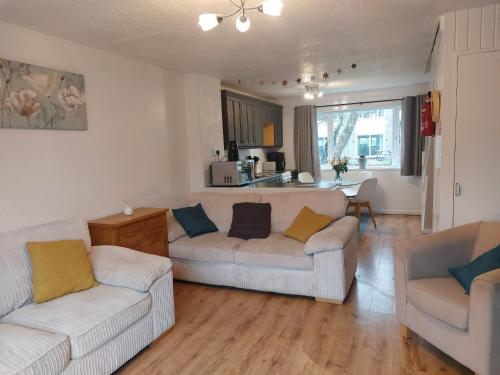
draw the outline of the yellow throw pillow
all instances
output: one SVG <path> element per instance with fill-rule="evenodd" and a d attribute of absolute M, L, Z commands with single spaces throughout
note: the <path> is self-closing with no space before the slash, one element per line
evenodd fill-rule
<path fill-rule="evenodd" d="M 318 214 L 306 206 L 305 205 L 299 213 L 294 220 L 292 224 L 284 233 L 285 236 L 290 237 L 297 240 L 301 242 L 306 242 L 312 235 L 328 226 L 334 219 L 327 215 Z"/>
<path fill-rule="evenodd" d="M 33 296 L 35 303 L 41 303 L 71 293 L 88 289 L 96 285 L 95 280 L 85 244 L 83 240 L 61 240 L 59 241 L 33 242 L 26 243 L 27 248 L 31 259 L 32 268 Z"/>

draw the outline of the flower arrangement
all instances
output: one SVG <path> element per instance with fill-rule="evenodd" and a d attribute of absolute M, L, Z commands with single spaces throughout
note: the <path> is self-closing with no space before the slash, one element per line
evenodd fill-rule
<path fill-rule="evenodd" d="M 330 161 L 330 164 L 332 168 L 336 172 L 336 176 L 335 180 L 337 181 L 341 181 L 342 179 L 340 175 L 348 171 L 348 160 L 347 156 L 342 158 L 335 158 Z"/>

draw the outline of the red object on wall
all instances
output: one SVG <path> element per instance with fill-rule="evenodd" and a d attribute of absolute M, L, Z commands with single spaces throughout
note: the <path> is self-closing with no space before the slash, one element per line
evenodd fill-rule
<path fill-rule="evenodd" d="M 432 121 L 432 109 L 431 102 L 432 101 L 428 100 L 422 105 L 421 112 L 421 135 L 424 136 L 435 136 L 436 126 L 435 122 Z"/>

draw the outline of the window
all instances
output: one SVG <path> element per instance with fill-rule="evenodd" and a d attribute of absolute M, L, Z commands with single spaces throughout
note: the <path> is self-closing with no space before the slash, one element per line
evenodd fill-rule
<path fill-rule="evenodd" d="M 327 107 L 318 109 L 318 145 L 320 161 L 322 168 L 330 168 L 329 161 L 334 158 L 345 157 L 349 158 L 349 167 L 358 167 L 358 156 L 365 155 L 368 167 L 391 167 L 398 168 L 400 164 L 400 143 L 401 109 L 400 103 L 383 106 L 359 109 L 355 108 L 351 109 L 345 107 L 340 110 L 334 109 L 337 107 Z"/>

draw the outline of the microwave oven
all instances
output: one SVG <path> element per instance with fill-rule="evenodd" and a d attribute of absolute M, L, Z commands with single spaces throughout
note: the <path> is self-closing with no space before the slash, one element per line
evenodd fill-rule
<path fill-rule="evenodd" d="M 212 186 L 239 186 L 247 184 L 253 179 L 253 162 L 249 161 L 224 161 L 220 162 L 215 162 L 211 164 L 212 182 Z"/>

